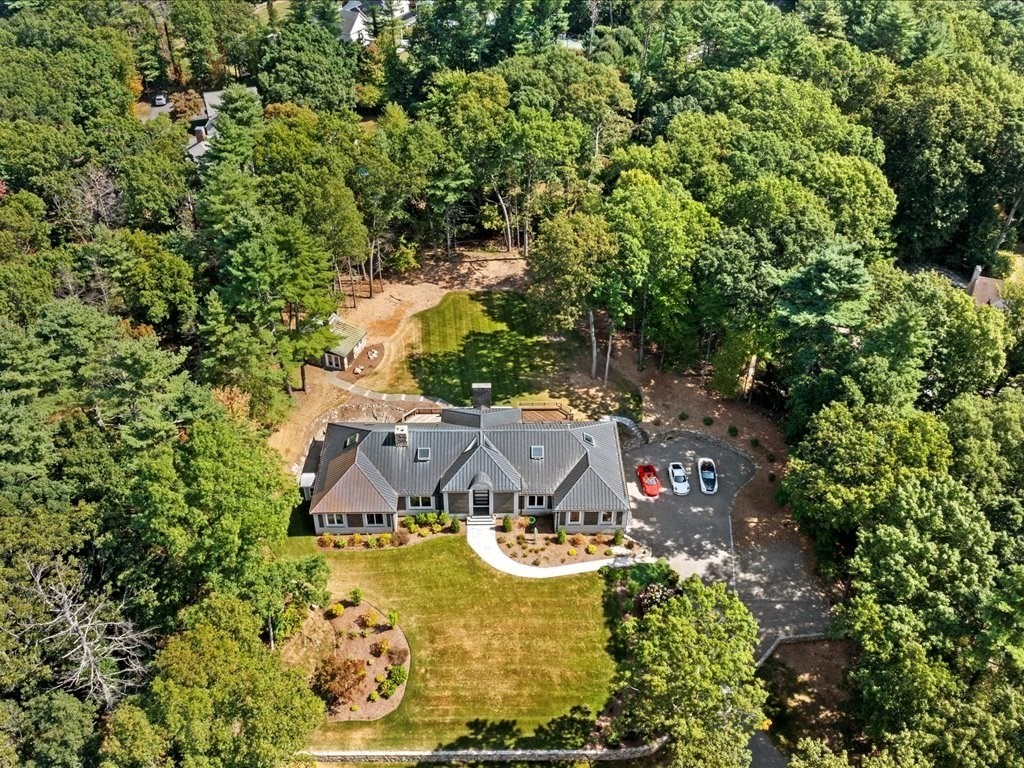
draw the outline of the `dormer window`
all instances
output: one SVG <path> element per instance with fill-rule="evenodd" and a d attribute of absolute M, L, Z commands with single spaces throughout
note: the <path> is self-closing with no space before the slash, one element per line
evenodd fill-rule
<path fill-rule="evenodd" d="M 533 460 L 542 460 L 544 457 L 544 445 L 532 445 L 530 449 L 530 458 Z"/>
<path fill-rule="evenodd" d="M 431 451 L 429 447 L 419 447 L 416 451 L 416 462 L 426 462 L 430 460 Z"/>
<path fill-rule="evenodd" d="M 592 434 L 587 433 L 583 433 L 583 441 L 588 445 L 592 446 L 596 445 L 595 439 Z"/>
<path fill-rule="evenodd" d="M 359 434 L 357 433 L 353 433 L 347 437 L 344 443 L 344 447 L 348 448 L 354 445 L 358 442 Z"/>

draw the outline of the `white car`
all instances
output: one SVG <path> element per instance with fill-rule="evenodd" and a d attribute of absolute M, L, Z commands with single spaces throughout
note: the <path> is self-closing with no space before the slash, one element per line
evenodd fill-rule
<path fill-rule="evenodd" d="M 690 493 L 690 485 L 684 465 L 679 462 L 671 462 L 668 467 L 668 474 L 674 495 L 686 495 Z"/>
<path fill-rule="evenodd" d="M 167 106 L 167 96 L 161 93 L 154 96 L 153 101 L 153 106 L 158 107 Z"/>
<path fill-rule="evenodd" d="M 706 457 L 698 458 L 697 465 L 697 472 L 702 493 L 710 495 L 717 493 L 718 485 L 717 473 L 714 461 Z"/>

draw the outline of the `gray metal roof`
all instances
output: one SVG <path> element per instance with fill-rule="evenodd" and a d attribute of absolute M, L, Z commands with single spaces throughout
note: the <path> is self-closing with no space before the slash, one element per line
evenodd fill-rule
<path fill-rule="evenodd" d="M 445 409 L 442 423 L 408 423 L 408 447 L 395 445 L 393 424 L 329 424 L 315 484 L 311 513 L 377 511 L 381 504 L 390 505 L 387 511 L 396 511 L 398 496 L 466 492 L 484 476 L 494 491 L 552 495 L 556 510 L 626 510 L 629 505 L 616 425 L 612 422 L 522 422 L 519 409 Z M 531 459 L 531 446 L 544 446 L 544 459 Z M 416 461 L 417 448 L 430 448 L 430 460 Z M 361 479 L 341 483 L 352 472 Z M 493 424 L 489 414 L 499 414 Z"/>

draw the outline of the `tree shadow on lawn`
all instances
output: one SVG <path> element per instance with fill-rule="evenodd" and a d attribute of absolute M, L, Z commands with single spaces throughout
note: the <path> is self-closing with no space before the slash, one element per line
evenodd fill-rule
<path fill-rule="evenodd" d="M 469 405 L 471 401 L 471 384 L 475 382 L 490 382 L 492 386 L 492 398 L 496 404 L 537 390 L 536 379 L 550 372 L 555 361 L 549 342 L 543 338 L 525 336 L 515 331 L 499 330 L 488 333 L 473 331 L 467 334 L 457 350 L 450 352 L 416 354 L 409 357 L 409 369 L 422 391 L 432 396 L 439 397 L 454 405 Z"/>

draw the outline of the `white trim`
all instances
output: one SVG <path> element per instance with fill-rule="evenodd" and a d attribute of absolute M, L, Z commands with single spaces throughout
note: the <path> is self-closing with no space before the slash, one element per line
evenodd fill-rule
<path fill-rule="evenodd" d="M 584 511 L 566 511 L 566 525 L 583 525 L 585 520 Z M 574 520 L 574 516 L 578 516 L 578 519 Z"/>
<path fill-rule="evenodd" d="M 323 527 L 348 527 L 347 515 L 340 513 L 328 513 L 322 515 Z"/>
<path fill-rule="evenodd" d="M 435 503 L 433 495 L 419 495 L 417 496 L 410 496 L 406 497 L 406 502 L 407 510 L 427 511 L 431 511 L 435 509 Z M 413 499 L 428 499 L 428 505 L 426 506 L 417 505 L 413 504 Z"/>
<path fill-rule="evenodd" d="M 600 511 L 598 525 L 615 525 L 615 510 L 603 510 L 605 511 Z"/>
<path fill-rule="evenodd" d="M 387 523 L 387 519 L 386 513 L 364 513 L 363 517 L 364 519 L 364 527 L 371 528 L 369 527 L 380 528 L 385 527 Z M 370 518 L 374 516 L 379 516 L 382 520 L 378 523 L 374 522 L 370 522 Z"/>
<path fill-rule="evenodd" d="M 524 510 L 547 510 L 547 496 L 539 494 L 527 494 L 525 497 Z M 536 499 L 540 499 L 540 503 L 538 504 L 531 503 L 531 501 Z"/>

